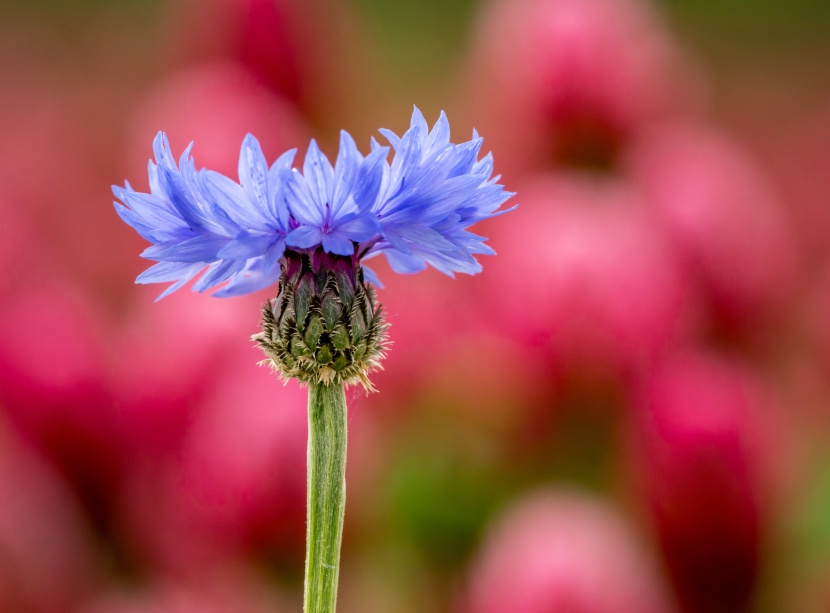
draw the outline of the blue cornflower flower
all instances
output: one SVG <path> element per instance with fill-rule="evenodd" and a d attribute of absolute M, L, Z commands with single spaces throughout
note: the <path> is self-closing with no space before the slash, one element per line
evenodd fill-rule
<path fill-rule="evenodd" d="M 159 298 L 176 290 L 203 272 L 192 288 L 197 292 L 222 286 L 214 296 L 236 296 L 265 288 L 279 280 L 287 253 L 309 254 L 318 251 L 359 261 L 383 252 L 396 272 L 414 273 L 430 265 L 447 274 L 480 272 L 481 267 L 473 255 L 493 253 L 483 238 L 466 230 L 473 223 L 504 212 L 497 210 L 510 196 L 492 175 L 492 155 L 478 159 L 482 139 L 474 132 L 470 142 L 451 144 L 449 124 L 443 112 L 431 131 L 421 113 L 415 107 L 409 129 L 400 137 L 388 130 L 381 130 L 395 152 L 391 165 L 387 160 L 389 149 L 372 140 L 370 154 L 362 156 L 350 134 L 342 131 L 338 155 L 333 166 L 312 140 L 301 171 L 292 168 L 296 149 L 283 154 L 269 168 L 257 140 L 249 134 L 243 141 L 239 163 L 239 183 L 211 170 L 196 171 L 189 146 L 176 166 L 166 136 L 160 132 L 154 142 L 155 163 L 149 162 L 150 194 L 137 192 L 128 185 L 113 188 L 118 215 L 152 244 L 141 256 L 157 262 L 137 278 L 138 283 L 174 282 Z M 377 282 L 369 269 L 366 276 Z"/>
<path fill-rule="evenodd" d="M 304 609 L 334 611 L 339 553 L 343 523 L 346 438 L 345 384 L 359 383 L 372 390 L 367 373 L 378 367 L 387 347 L 384 314 L 371 283 L 380 284 L 362 261 L 382 253 L 396 272 L 414 273 L 430 265 L 451 276 L 456 272 L 477 273 L 481 268 L 474 255 L 493 253 L 483 238 L 467 231 L 473 223 L 502 213 L 500 207 L 511 195 L 497 183 L 490 154 L 479 160 L 482 139 L 474 132 L 470 142 L 451 144 L 449 124 L 443 112 L 431 131 L 420 111 L 415 107 L 409 129 L 400 137 L 388 130 L 381 130 L 391 146 L 385 147 L 372 138 L 370 153 L 362 155 L 349 133 L 341 132 L 339 152 L 333 166 L 312 139 L 301 170 L 292 167 L 296 150 L 287 151 L 269 167 L 257 140 L 250 134 L 243 139 L 238 168 L 238 182 L 208 169 L 196 170 L 189 145 L 176 163 L 165 135 L 159 132 L 154 141 L 155 160 L 148 165 L 150 193 L 137 192 L 127 182 L 124 187 L 113 186 L 117 214 L 151 244 L 141 255 L 157 262 L 136 278 L 139 283 L 172 282 L 159 299 L 195 279 L 193 290 L 216 289 L 215 296 L 235 296 L 256 291 L 279 281 L 277 296 L 262 307 L 261 331 L 252 338 L 284 379 L 293 378 L 309 385 L 309 508 Z"/>

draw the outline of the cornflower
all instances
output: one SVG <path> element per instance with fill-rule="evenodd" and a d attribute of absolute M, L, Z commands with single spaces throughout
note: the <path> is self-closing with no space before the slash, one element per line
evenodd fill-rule
<path fill-rule="evenodd" d="M 140 255 L 157 263 L 138 276 L 136 283 L 172 282 L 159 299 L 194 280 L 193 291 L 214 290 L 213 296 L 232 297 L 264 289 L 278 282 L 277 295 L 262 308 L 262 331 L 253 337 L 283 379 L 297 379 L 309 387 L 308 525 L 304 610 L 308 613 L 334 612 L 345 503 L 346 409 L 344 386 L 356 383 L 372 389 L 367 373 L 378 367 L 386 348 L 383 312 L 374 289 L 381 281 L 363 262 L 382 253 L 396 273 L 414 273 L 431 266 L 452 277 L 456 272 L 475 274 L 482 269 L 474 255 L 494 253 L 484 238 L 467 230 L 474 223 L 507 212 L 499 207 L 511 196 L 493 175 L 492 154 L 479 159 L 482 140 L 475 131 L 469 142 L 450 143 L 450 127 L 443 112 L 431 130 L 420 111 L 415 107 L 409 129 L 400 137 L 388 130 L 381 130 L 388 147 L 372 138 L 368 155 L 362 155 L 349 133 L 341 132 L 339 151 L 333 166 L 312 139 L 301 169 L 292 167 L 297 150 L 286 151 L 269 168 L 257 139 L 249 134 L 243 139 L 238 168 L 239 182 L 211 170 L 196 170 L 188 145 L 177 165 L 165 135 L 159 132 L 154 141 L 155 162 L 148 163 L 150 194 L 114 185 L 115 207 L 122 219 L 152 244 Z"/>

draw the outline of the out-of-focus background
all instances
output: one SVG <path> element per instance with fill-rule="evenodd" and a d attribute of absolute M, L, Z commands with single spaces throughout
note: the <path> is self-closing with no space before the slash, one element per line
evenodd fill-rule
<path fill-rule="evenodd" d="M 270 159 L 315 137 L 331 155 L 342 127 L 365 149 L 378 127 L 404 130 L 414 103 L 433 121 L 446 109 L 457 141 L 479 129 L 520 209 L 479 227 L 500 255 L 485 260 L 483 274 L 451 280 L 433 272 L 402 278 L 379 266 L 394 347 L 375 381 L 380 393 L 350 392 L 350 458 L 339 610 L 343 613 L 825 613 L 830 610 L 830 7 L 824 0 L 480 0 L 151 0 L 5 0 L 0 8 L 0 611 L 14 613 L 198 613 L 300 611 L 304 551 L 306 414 L 304 391 L 267 373 L 250 341 L 266 293 L 227 301 L 182 291 L 154 304 L 160 286 L 134 286 L 144 243 L 112 210 L 111 183 L 147 189 L 146 166 L 155 132 L 166 130 L 176 155 L 193 139 L 196 163 L 233 175 L 244 133 L 257 135 Z"/>

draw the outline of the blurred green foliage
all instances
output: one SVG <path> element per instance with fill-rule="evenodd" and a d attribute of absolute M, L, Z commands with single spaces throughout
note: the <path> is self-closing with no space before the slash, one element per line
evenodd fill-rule
<path fill-rule="evenodd" d="M 830 29 L 830 4 L 823 0 L 731 0 L 727 2 L 720 0 L 661 0 L 669 14 L 682 30 L 694 34 L 698 38 L 765 47 L 778 44 L 801 45 L 810 42 L 819 42 L 826 46 L 830 44 L 827 34 Z"/>
<path fill-rule="evenodd" d="M 822 454 L 820 461 L 816 463 L 805 500 L 799 506 L 800 512 L 796 517 L 794 529 L 799 542 L 799 552 L 820 560 L 824 560 L 830 557 L 830 463 L 827 456 Z"/>
<path fill-rule="evenodd" d="M 694 44 L 776 50 L 781 46 L 801 48 L 806 46 L 830 48 L 830 3 L 822 0 L 664 0 L 655 3 L 662 6 L 677 29 Z M 457 0 L 450 2 L 439 0 L 355 0 L 365 11 L 374 29 L 374 33 L 389 61 L 395 63 L 403 73 L 425 64 L 439 66 L 466 44 L 467 25 L 476 12 L 476 0 Z"/>
<path fill-rule="evenodd" d="M 388 60 L 394 60 L 401 74 L 405 75 L 425 64 L 440 66 L 450 58 L 457 56 L 465 47 L 467 26 L 473 18 L 477 4 L 476 0 L 457 0 L 449 2 L 442 0 L 355 0 L 356 4 L 363 9 L 375 36 Z"/>
<path fill-rule="evenodd" d="M 166 4 L 166 0 L 8 0 L 4 0 L 0 5 L 0 19 L 5 15 L 15 15 L 28 14 L 40 20 L 57 24 L 67 28 L 71 28 L 91 18 L 103 14 L 128 16 L 136 21 L 137 26 L 146 23 L 150 23 L 157 18 L 160 8 Z"/>
<path fill-rule="evenodd" d="M 780 52 L 784 49 L 805 49 L 811 52 L 830 49 L 830 4 L 824 0 L 658 0 L 657 4 L 662 7 L 683 37 L 696 46 L 723 48 L 748 48 L 754 51 Z M 440 70 L 457 57 L 467 44 L 468 26 L 477 11 L 478 0 L 352 0 L 365 17 L 374 38 L 389 65 L 394 65 L 401 78 L 429 78 L 423 71 Z M 103 11 L 131 15 L 138 19 L 155 15 L 166 0 L 5 0 L 0 7 L 0 14 L 26 12 L 55 21 L 72 28 L 73 22 Z"/>

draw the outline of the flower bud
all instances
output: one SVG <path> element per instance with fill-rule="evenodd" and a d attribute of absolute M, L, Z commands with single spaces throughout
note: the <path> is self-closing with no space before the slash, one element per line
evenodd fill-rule
<path fill-rule="evenodd" d="M 356 256 L 346 257 L 325 253 L 322 248 L 310 253 L 286 251 L 277 297 L 264 307 L 262 315 L 262 332 L 252 337 L 271 360 L 273 366 L 285 379 L 294 378 L 306 383 L 327 384 L 347 384 L 359 382 L 367 389 L 373 389 L 366 374 L 377 367 L 384 354 L 386 329 L 381 306 L 376 300 L 374 289 L 364 282 L 363 271 Z"/>

